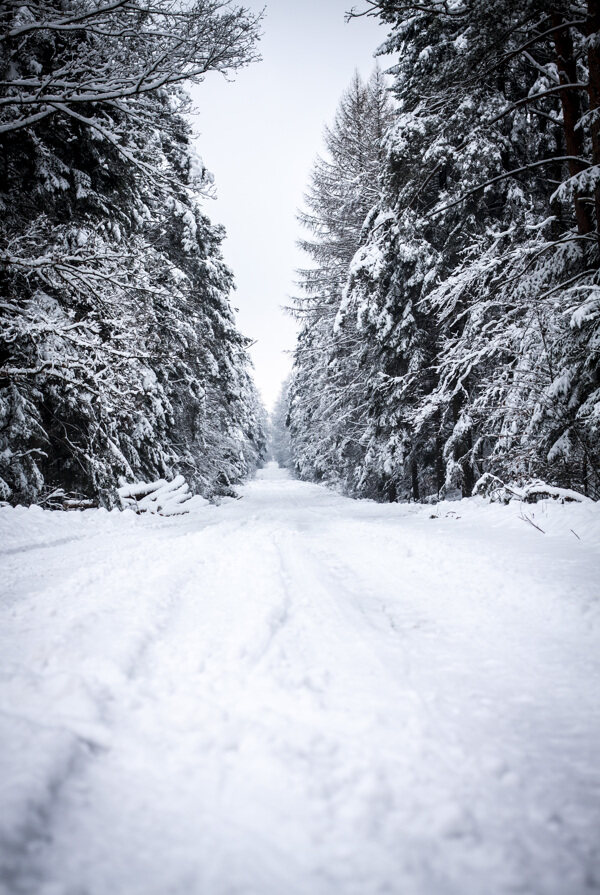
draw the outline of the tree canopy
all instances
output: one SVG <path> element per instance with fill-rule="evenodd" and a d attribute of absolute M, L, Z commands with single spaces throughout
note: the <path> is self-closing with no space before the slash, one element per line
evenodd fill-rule
<path fill-rule="evenodd" d="M 0 10 L 0 126 L 1 157 L 0 288 L 0 474 L 3 499 L 31 502 L 57 486 L 111 504 L 121 481 L 181 473 L 203 494 L 219 493 L 253 469 L 264 448 L 262 413 L 250 373 L 246 339 L 238 333 L 228 298 L 234 282 L 221 254 L 222 232 L 208 221 L 200 203 L 213 180 L 196 153 L 188 120 L 189 101 L 181 85 L 212 70 L 228 72 L 255 59 L 258 19 L 243 9 L 210 0 L 188 4 L 129 2 L 90 4 L 83 0 L 23 3 L 10 0 Z"/>
<path fill-rule="evenodd" d="M 486 471 L 511 479 L 539 478 L 600 495 L 599 241 L 600 199 L 600 4 L 595 0 L 556 3 L 464 0 L 451 4 L 430 0 L 420 3 L 369 0 L 362 13 L 378 16 L 389 28 L 384 49 L 398 60 L 389 73 L 396 110 L 382 142 L 385 151 L 370 175 L 372 206 L 352 257 L 340 260 L 337 296 L 318 349 L 327 358 L 316 381 L 309 373 L 315 326 L 301 332 L 291 404 L 296 468 L 302 476 L 333 480 L 350 492 L 385 499 L 429 497 L 452 491 L 468 495 Z M 312 418 L 322 416 L 320 395 L 328 393 L 326 434 L 317 432 Z M 332 371 L 347 370 L 350 345 L 355 374 L 336 378 Z M 343 176 L 328 192 L 333 202 L 344 181 Z M 327 251 L 327 234 L 318 236 Z"/>

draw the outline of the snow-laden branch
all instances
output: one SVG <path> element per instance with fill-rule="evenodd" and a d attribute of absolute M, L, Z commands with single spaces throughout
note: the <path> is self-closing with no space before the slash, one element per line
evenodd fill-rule
<path fill-rule="evenodd" d="M 566 156 L 557 156 L 530 162 L 526 165 L 513 169 L 486 181 L 467 191 L 463 192 L 459 198 L 451 202 L 434 209 L 429 212 L 428 216 L 433 217 L 464 202 L 469 197 L 491 186 L 508 178 L 545 165 L 563 162 L 575 162 L 585 167 L 591 167 L 591 164 L 578 157 L 565 155 Z"/>
<path fill-rule="evenodd" d="M 73 12 L 57 19 L 47 18 L 43 4 L 33 2 L 26 7 L 32 21 L 8 28 L 2 37 L 10 63 L 0 74 L 0 110 L 5 110 L 0 125 L 0 136 L 26 128 L 67 109 L 125 99 L 134 100 L 139 97 L 185 81 L 198 81 L 209 71 L 225 72 L 236 69 L 258 57 L 254 50 L 261 16 L 216 0 L 196 0 L 192 4 L 174 3 L 170 0 L 136 3 L 120 0 L 92 8 L 77 0 L 71 3 Z M 39 32 L 52 37 L 56 48 L 49 69 L 47 63 L 39 65 L 40 75 L 31 74 L 30 60 L 36 57 L 36 42 Z M 6 15 L 17 16 L 13 5 L 9 3 Z M 75 38 L 64 53 L 65 40 Z"/>

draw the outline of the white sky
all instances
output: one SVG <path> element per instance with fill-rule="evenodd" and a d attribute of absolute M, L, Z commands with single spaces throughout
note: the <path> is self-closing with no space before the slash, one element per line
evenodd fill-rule
<path fill-rule="evenodd" d="M 315 156 L 322 151 L 323 127 L 332 120 L 340 98 L 356 69 L 367 78 L 375 64 L 372 54 L 387 34 L 374 19 L 364 17 L 345 24 L 344 13 L 354 5 L 360 7 L 360 0 L 271 0 L 267 5 L 260 48 L 263 61 L 241 71 L 231 83 L 214 73 L 191 92 L 200 114 L 193 123 L 200 135 L 197 146 L 208 169 L 216 176 L 217 199 L 205 206 L 211 220 L 225 225 L 228 235 L 224 247 L 225 259 L 234 272 L 237 290 L 233 297 L 241 330 L 256 342 L 251 351 L 255 367 L 255 379 L 269 410 L 290 367 L 295 337 L 295 322 L 281 309 L 295 291 L 295 270 L 308 262 L 295 244 L 302 233 L 295 219 Z M 240 0 L 240 4 L 258 12 L 266 4 L 260 0 Z"/>

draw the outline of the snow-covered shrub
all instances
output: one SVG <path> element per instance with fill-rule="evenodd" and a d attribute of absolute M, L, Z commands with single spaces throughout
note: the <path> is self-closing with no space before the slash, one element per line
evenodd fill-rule
<path fill-rule="evenodd" d="M 512 487 L 507 485 L 498 477 L 488 472 L 479 478 L 474 487 L 473 494 L 488 498 L 492 502 L 497 502 L 507 504 L 512 500 L 516 498 L 520 498 L 520 494 Z"/>
<path fill-rule="evenodd" d="M 585 502 L 587 497 L 573 490 L 554 486 L 540 480 L 530 482 L 521 487 L 514 484 L 506 484 L 498 477 L 488 472 L 481 476 L 474 488 L 474 494 L 488 498 L 492 502 L 498 502 L 506 504 L 513 500 L 521 501 L 525 503 L 537 503 L 538 501 L 550 499 L 563 503 Z"/>
<path fill-rule="evenodd" d="M 536 503 L 541 500 L 550 499 L 563 503 L 583 502 L 587 499 L 578 492 L 569 489 L 552 486 L 542 481 L 535 481 L 526 485 L 522 490 L 522 500 L 526 503 Z"/>

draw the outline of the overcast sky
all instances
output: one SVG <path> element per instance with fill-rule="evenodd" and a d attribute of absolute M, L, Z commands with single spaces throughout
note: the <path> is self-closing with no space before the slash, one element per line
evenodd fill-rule
<path fill-rule="evenodd" d="M 233 83 L 213 74 L 192 91 L 199 113 L 193 124 L 199 133 L 198 148 L 206 166 L 216 177 L 217 199 L 205 207 L 211 220 L 225 225 L 228 235 L 224 248 L 226 261 L 234 271 L 237 287 L 233 304 L 239 309 L 238 322 L 243 332 L 257 342 L 250 351 L 255 365 L 255 378 L 269 410 L 290 367 L 296 325 L 282 309 L 294 291 L 295 270 L 306 262 L 295 244 L 301 232 L 295 219 L 316 153 L 321 152 L 323 127 L 332 120 L 341 95 L 349 83 L 356 68 L 366 78 L 376 64 L 372 55 L 387 33 L 370 17 L 345 22 L 344 14 L 353 4 L 360 8 L 360 0 L 271 0 L 267 5 L 260 51 L 264 60 L 238 73 Z M 259 12 L 265 4 L 260 0 L 240 0 L 240 4 Z"/>

